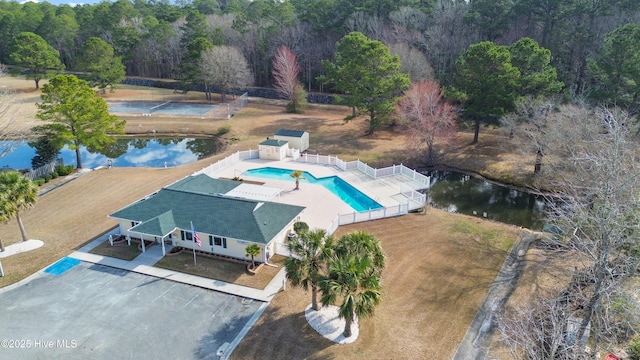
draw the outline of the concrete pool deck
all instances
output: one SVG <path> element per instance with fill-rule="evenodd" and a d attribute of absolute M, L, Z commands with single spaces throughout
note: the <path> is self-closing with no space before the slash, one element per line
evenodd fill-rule
<path fill-rule="evenodd" d="M 338 215 L 354 213 L 356 211 L 321 185 L 308 183 L 304 180 L 300 182 L 300 190 L 295 191 L 295 180 L 287 181 L 248 176 L 244 175 L 244 171 L 265 167 L 272 167 L 284 169 L 305 171 L 317 178 L 332 176 L 337 176 L 344 180 L 361 192 L 385 207 L 396 206 L 407 200 L 401 193 L 401 189 L 405 190 L 409 189 L 416 190 L 424 188 L 422 184 L 402 175 L 393 175 L 375 179 L 358 170 L 344 171 L 332 165 L 298 162 L 288 158 L 280 161 L 257 159 L 243 160 L 215 173 L 213 177 L 230 179 L 238 176 L 243 179 L 262 182 L 266 186 L 283 189 L 280 195 L 271 201 L 307 207 L 301 216 L 301 220 L 307 223 L 311 229 L 325 229 L 329 228 Z"/>

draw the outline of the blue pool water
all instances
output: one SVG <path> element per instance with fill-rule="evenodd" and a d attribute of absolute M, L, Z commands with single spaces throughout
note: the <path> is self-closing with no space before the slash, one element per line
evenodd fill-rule
<path fill-rule="evenodd" d="M 82 262 L 74 258 L 65 257 L 60 260 L 54 264 L 45 269 L 45 273 L 51 274 L 55 276 L 59 276 L 65 272 L 76 266 Z"/>
<path fill-rule="evenodd" d="M 203 115 L 217 107 L 217 105 L 209 104 L 188 103 L 172 102 L 168 103 L 164 102 L 153 102 L 132 101 L 128 102 L 115 102 L 109 103 L 109 111 L 115 113 L 149 113 L 150 111 L 156 114 L 187 115 Z"/>
<path fill-rule="evenodd" d="M 378 203 L 349 184 L 337 176 L 318 178 L 307 172 L 303 172 L 305 179 L 300 181 L 314 184 L 318 184 L 323 186 L 337 196 L 343 201 L 357 211 L 363 211 L 382 208 L 383 206 Z M 243 172 L 243 175 L 271 179 L 289 181 L 296 181 L 289 176 L 293 170 L 268 167 L 263 168 L 253 169 Z"/>

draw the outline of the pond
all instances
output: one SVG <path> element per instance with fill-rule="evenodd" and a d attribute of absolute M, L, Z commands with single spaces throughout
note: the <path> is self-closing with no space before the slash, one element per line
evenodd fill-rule
<path fill-rule="evenodd" d="M 544 213 L 547 202 L 543 197 L 494 184 L 460 173 L 441 171 L 434 171 L 429 174 L 431 178 L 431 187 L 428 193 L 428 202 L 434 207 L 452 212 L 482 217 L 505 223 L 516 225 L 536 230 L 541 230 L 544 223 Z"/>
<path fill-rule="evenodd" d="M 95 168 L 99 166 L 107 166 L 108 159 L 112 159 L 113 166 L 120 167 L 158 167 L 175 166 L 190 163 L 205 157 L 216 154 L 224 148 L 218 139 L 170 138 L 119 138 L 112 145 L 100 152 L 82 146 L 81 151 L 83 168 Z M 12 151 L 0 159 L 0 168 L 23 169 L 31 169 L 31 159 L 36 155 L 36 150 L 26 141 L 17 141 L 13 142 L 1 142 L 0 149 L 10 144 Z M 65 164 L 71 164 L 76 165 L 75 151 L 71 151 L 65 146 L 59 153 L 58 158 L 62 158 Z"/>

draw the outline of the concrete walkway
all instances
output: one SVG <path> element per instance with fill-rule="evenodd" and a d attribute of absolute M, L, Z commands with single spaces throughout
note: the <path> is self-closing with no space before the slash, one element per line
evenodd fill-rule
<path fill-rule="evenodd" d="M 76 179 L 82 175 L 88 172 L 101 169 L 103 167 L 99 167 L 95 169 L 80 169 L 71 174 L 67 175 L 59 182 L 53 185 L 44 186 L 44 185 L 40 188 L 38 192 L 38 196 L 42 196 L 55 189 L 71 181 Z"/>
<path fill-rule="evenodd" d="M 495 320 L 494 316 L 497 312 L 502 310 L 502 307 L 513 291 L 524 266 L 523 261 L 525 255 L 530 245 L 539 235 L 526 232 L 528 233 L 522 233 L 507 257 L 485 298 L 452 359 L 454 360 L 481 359 L 486 359 L 489 350 L 490 340 L 493 330 Z"/>
<path fill-rule="evenodd" d="M 4 251 L 0 252 L 0 258 L 4 258 L 7 257 L 24 252 L 34 250 L 43 246 L 43 241 L 39 240 L 29 239 L 29 240 L 16 243 L 12 244 L 6 246 Z"/>
<path fill-rule="evenodd" d="M 99 255 L 89 253 L 90 250 L 107 240 L 110 234 L 115 234 L 115 229 L 103 235 L 67 256 L 83 261 L 126 270 L 138 273 L 213 290 L 250 299 L 266 302 L 270 302 L 273 297 L 280 291 L 285 280 L 285 268 L 281 269 L 267 286 L 263 289 L 257 289 L 216 280 L 160 268 L 152 266 L 163 258 L 161 246 L 156 245 L 146 249 L 146 251 L 130 261 Z"/>

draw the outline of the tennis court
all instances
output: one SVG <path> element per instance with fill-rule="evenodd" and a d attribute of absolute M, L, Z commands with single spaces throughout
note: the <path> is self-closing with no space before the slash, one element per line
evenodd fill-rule
<path fill-rule="evenodd" d="M 128 113 L 148 115 L 152 114 L 173 115 L 186 115 L 203 116 L 217 107 L 217 105 L 200 103 L 168 102 L 126 101 L 128 102 L 109 102 L 109 111 L 113 113 Z"/>

